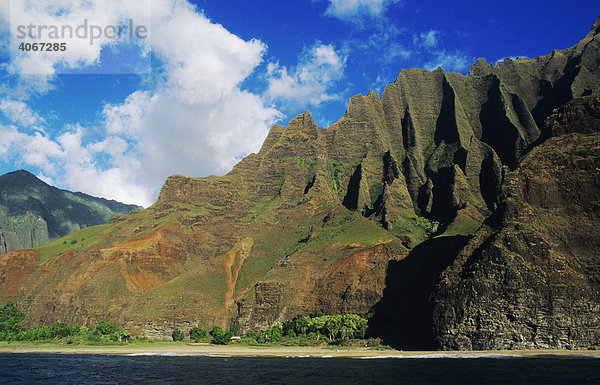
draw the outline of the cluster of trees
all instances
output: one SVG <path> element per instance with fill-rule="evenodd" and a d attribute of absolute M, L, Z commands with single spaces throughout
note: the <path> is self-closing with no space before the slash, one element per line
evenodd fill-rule
<path fill-rule="evenodd" d="M 293 337 L 303 335 L 316 335 L 317 339 L 321 336 L 326 337 L 330 340 L 339 339 L 344 340 L 365 338 L 368 327 L 368 319 L 355 314 L 349 314 L 325 315 L 319 310 L 309 316 L 298 315 L 293 319 L 283 324 L 283 331 L 286 336 Z"/>
<path fill-rule="evenodd" d="M 96 328 L 91 329 L 86 326 L 71 326 L 65 323 L 57 322 L 50 326 L 27 329 L 22 324 L 26 314 L 18 309 L 13 303 L 9 302 L 0 307 L 0 341 L 34 341 L 56 339 L 71 337 L 78 337 L 93 342 L 99 342 L 104 339 L 111 341 L 127 341 L 132 337 L 128 331 L 121 331 L 114 325 L 108 322 L 102 320 L 97 323 Z"/>
<path fill-rule="evenodd" d="M 368 319 L 355 314 L 324 315 L 320 310 L 308 316 L 298 315 L 291 320 L 284 323 L 282 327 L 276 325 L 271 328 L 261 332 L 251 332 L 242 334 L 235 330 L 225 331 L 220 326 L 215 326 L 208 332 L 196 326 L 190 330 L 190 340 L 197 342 L 210 339 L 213 344 L 226 344 L 230 342 L 232 336 L 240 336 L 244 342 L 254 342 L 258 343 L 279 342 L 285 339 L 306 338 L 314 340 L 329 339 L 329 341 L 338 340 L 363 339 L 366 335 L 368 327 Z M 180 341 L 184 340 L 184 333 L 177 329 L 173 333 L 173 341 Z"/>
<path fill-rule="evenodd" d="M 279 342 L 285 340 L 297 341 L 297 339 L 322 340 L 320 339 L 339 340 L 361 339 L 365 337 L 368 326 L 368 319 L 355 314 L 324 315 L 320 310 L 308 316 L 299 315 L 280 326 L 276 326 L 261 332 L 250 332 L 243 335 L 237 330 L 224 331 L 220 326 L 214 326 L 209 332 L 199 327 L 193 327 L 189 332 L 189 339 L 197 342 L 204 341 L 222 345 L 230 343 L 231 337 L 238 336 L 246 343 L 255 343 Z M 21 325 L 26 315 L 10 302 L 0 307 L 0 341 L 31 341 L 57 339 L 73 337 L 91 342 L 106 342 L 127 341 L 132 338 L 129 332 L 120 330 L 113 324 L 102 320 L 98 322 L 95 328 L 84 326 L 76 327 L 58 322 L 50 326 L 27 329 Z M 176 328 L 172 333 L 172 340 L 177 341 L 182 341 L 186 338 L 184 332 Z"/>
<path fill-rule="evenodd" d="M 237 335 L 236 331 L 228 330 L 230 331 L 225 331 L 219 326 L 214 326 L 209 332 L 197 326 L 190 329 L 189 334 L 190 340 L 197 342 L 205 340 L 210 336 L 210 341 L 214 344 L 218 344 L 222 345 L 230 342 L 232 336 Z M 183 341 L 185 337 L 184 333 L 177 328 L 172 332 L 172 337 L 174 341 Z"/>

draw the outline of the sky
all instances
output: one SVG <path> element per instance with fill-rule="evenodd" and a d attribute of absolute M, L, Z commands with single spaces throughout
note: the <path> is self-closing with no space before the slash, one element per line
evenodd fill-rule
<path fill-rule="evenodd" d="M 599 0 L 478 2 L 457 0 L 453 2 L 402 0 L 47 0 L 1 0 L 0 5 L 0 174 L 24 168 L 48 183 L 59 187 L 147 207 L 154 202 L 167 176 L 177 174 L 193 177 L 225 174 L 245 155 L 258 151 L 272 124 L 286 124 L 299 113 L 309 110 L 319 125 L 326 128 L 343 116 L 350 97 L 374 90 L 381 94 L 385 86 L 393 82 L 401 70 L 415 67 L 466 74 L 470 65 L 480 56 L 494 63 L 508 57 L 534 57 L 573 46 L 587 34 L 600 12 Z M 32 43 L 52 43 L 51 51 L 33 51 Z"/>

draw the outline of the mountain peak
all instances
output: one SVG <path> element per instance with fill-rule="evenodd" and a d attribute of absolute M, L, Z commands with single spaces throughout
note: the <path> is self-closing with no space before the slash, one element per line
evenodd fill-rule
<path fill-rule="evenodd" d="M 486 59 L 480 56 L 474 64 L 472 64 L 469 70 L 469 74 L 475 76 L 483 76 L 492 73 L 493 69 L 493 64 L 489 63 L 488 63 Z"/>
<path fill-rule="evenodd" d="M 0 176 L 0 184 L 4 184 L 4 183 L 12 185 L 23 185 L 40 184 L 47 185 L 47 184 L 28 171 L 23 169 L 21 169 L 11 172 L 10 172 Z"/>

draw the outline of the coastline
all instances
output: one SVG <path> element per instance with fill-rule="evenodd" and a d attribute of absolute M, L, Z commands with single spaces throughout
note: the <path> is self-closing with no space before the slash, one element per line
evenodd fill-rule
<path fill-rule="evenodd" d="M 600 351 L 596 350 L 509 350 L 487 351 L 409 351 L 387 350 L 381 351 L 364 348 L 340 349 L 292 346 L 288 347 L 283 346 L 273 347 L 195 345 L 174 344 L 158 346 L 78 346 L 52 347 L 20 346 L 6 346 L 0 347 L 0 354 L 9 353 L 74 354 L 121 355 L 192 355 L 220 357 L 225 356 L 248 357 L 285 357 L 344 358 L 445 358 L 516 357 L 539 356 L 594 356 L 600 359 Z"/>

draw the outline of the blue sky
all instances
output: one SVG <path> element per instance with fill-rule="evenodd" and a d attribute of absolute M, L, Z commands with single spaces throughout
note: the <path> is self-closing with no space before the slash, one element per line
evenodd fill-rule
<path fill-rule="evenodd" d="M 273 123 L 284 124 L 307 109 L 324 128 L 343 116 L 349 97 L 373 89 L 380 93 L 405 68 L 441 68 L 466 74 L 470 65 L 480 56 L 494 63 L 508 56 L 534 57 L 572 46 L 582 39 L 600 14 L 600 2 L 579 0 L 568 2 L 529 1 L 477 2 L 468 1 L 350 0 L 239 1 L 187 0 L 45 0 L 13 0 L 0 6 L 0 173 L 23 168 L 60 187 L 146 206 L 154 201 L 167 175 L 203 176 L 226 173 L 241 157 L 258 150 Z M 150 37 L 115 41 L 103 37 L 94 42 L 67 39 L 67 51 L 54 53 L 20 52 L 15 34 L 17 25 L 79 25 L 83 19 L 99 26 L 119 25 L 130 19 L 137 25 L 148 26 Z"/>

